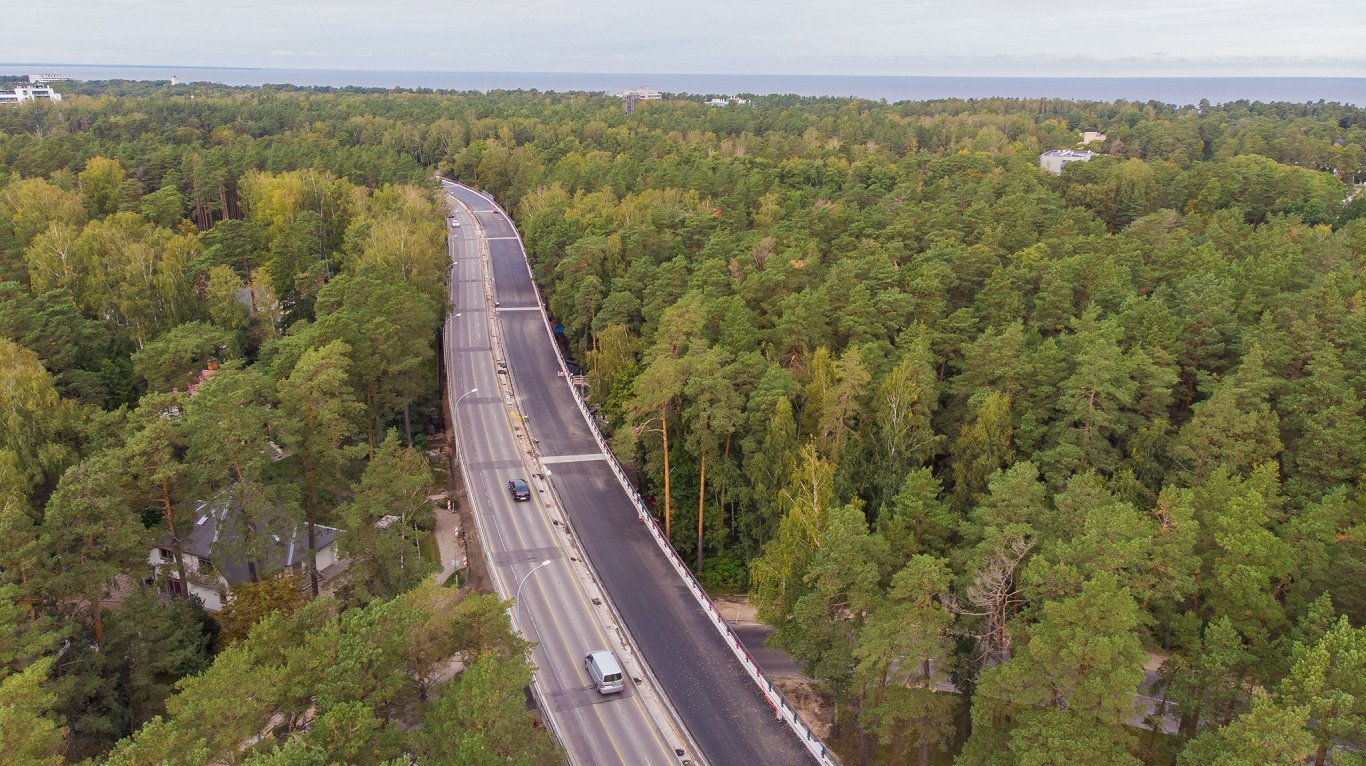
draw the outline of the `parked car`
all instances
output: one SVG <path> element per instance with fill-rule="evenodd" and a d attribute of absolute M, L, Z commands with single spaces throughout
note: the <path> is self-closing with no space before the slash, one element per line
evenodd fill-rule
<path fill-rule="evenodd" d="M 532 498 L 528 484 L 522 479 L 508 480 L 508 487 L 514 501 L 528 501 Z"/>

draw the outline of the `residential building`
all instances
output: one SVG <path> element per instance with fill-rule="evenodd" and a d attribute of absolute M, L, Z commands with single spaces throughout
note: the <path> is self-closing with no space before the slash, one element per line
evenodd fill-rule
<path fill-rule="evenodd" d="M 1081 137 L 1080 144 L 1084 146 L 1092 143 L 1103 142 L 1108 138 L 1104 132 L 1096 131 L 1081 131 Z"/>
<path fill-rule="evenodd" d="M 151 550 L 148 561 L 153 567 L 154 579 L 173 592 L 196 595 L 210 611 L 222 611 L 230 586 L 250 580 L 250 569 L 246 560 L 231 554 L 239 535 L 237 515 L 229 512 L 233 502 L 224 495 L 214 501 L 198 503 L 194 513 L 194 521 L 187 533 L 182 531 L 181 543 L 187 583 L 181 583 L 174 557 L 172 540 L 167 537 Z M 308 547 L 307 525 L 287 520 L 281 512 L 277 521 L 268 528 L 256 528 L 257 534 L 268 536 L 264 555 L 255 562 L 258 578 L 274 577 L 287 570 L 305 573 Z M 321 581 L 327 582 L 344 570 L 347 562 L 338 559 L 337 546 L 339 529 L 315 524 L 316 563 Z"/>
<path fill-rule="evenodd" d="M 27 85 L 19 85 L 10 90 L 0 90 L 0 104 L 9 104 L 16 105 L 27 102 L 36 101 L 50 101 L 57 102 L 62 100 L 61 94 L 54 91 L 49 85 L 41 83 L 35 83 Z"/>
<path fill-rule="evenodd" d="M 637 100 L 661 100 L 663 95 L 659 92 L 646 87 L 639 87 L 641 88 L 628 89 L 617 95 L 620 98 L 625 98 L 632 97 Z"/>
<path fill-rule="evenodd" d="M 1059 149 L 1045 152 L 1039 155 L 1039 168 L 1054 175 L 1061 175 L 1063 167 L 1067 164 L 1073 162 L 1087 162 L 1097 154 L 1086 150 Z"/>

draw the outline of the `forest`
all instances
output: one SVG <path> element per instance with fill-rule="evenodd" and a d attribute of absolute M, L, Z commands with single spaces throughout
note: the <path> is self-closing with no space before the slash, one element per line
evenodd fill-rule
<path fill-rule="evenodd" d="M 379 145 L 346 149 L 266 123 L 250 129 L 230 99 L 194 119 L 161 96 L 129 101 L 94 94 L 51 108 L 6 110 L 0 132 L 0 365 L 5 413 L 0 442 L 0 760 L 17 764 L 253 764 L 555 762 L 558 748 L 525 704 L 529 646 L 513 633 L 502 601 L 431 581 L 439 566 L 421 547 L 435 521 L 430 497 L 442 480 L 422 448 L 440 424 L 435 344 L 446 306 L 445 208 L 416 158 Z M 331 537 L 347 567 L 329 583 L 319 547 Z M 286 561 L 281 538 L 306 554 Z"/>
<path fill-rule="evenodd" d="M 551 310 L 621 459 L 637 467 L 674 544 L 716 593 L 748 592 L 781 647 L 801 662 L 835 710 L 833 739 L 847 762 L 992 764 L 1349 764 L 1366 748 L 1366 203 L 1360 194 L 1366 111 L 1336 104 L 1078 102 L 1004 99 L 897 103 L 770 96 L 723 108 L 686 94 L 624 112 L 619 100 L 590 94 L 381 91 L 116 83 L 75 83 L 62 103 L 0 112 L 0 353 L 6 354 L 0 637 L 2 746 L 42 762 L 162 763 L 171 751 L 252 763 L 380 763 L 407 752 L 430 764 L 554 758 L 546 741 L 475 736 L 474 718 L 519 727 L 523 647 L 504 635 L 506 618 L 473 595 L 461 602 L 494 638 L 445 648 L 466 660 L 453 682 L 410 651 L 424 631 L 458 642 L 426 617 L 449 593 L 423 584 L 430 568 L 391 554 L 431 522 L 408 498 L 434 480 L 418 450 L 440 424 L 434 343 L 444 309 L 444 232 L 433 170 L 489 191 L 514 214 Z M 284 515 L 308 530 L 336 524 L 357 576 L 321 598 L 310 566 L 295 588 L 248 581 L 216 619 L 151 577 L 147 553 L 213 496 L 247 529 Z M 369 640 L 396 653 L 402 689 L 329 676 L 323 668 Z M 1076 145 L 1080 129 L 1106 132 L 1097 156 L 1054 177 L 1038 169 L 1039 152 Z M 251 691 L 239 729 L 202 731 L 193 724 L 212 705 Z M 375 635 L 379 615 L 414 625 L 404 635 Z M 270 721 L 279 739 L 230 754 Z M 340 753 L 341 726 L 367 745 Z M 260 557 L 247 534 L 229 554 Z M 395 508 L 404 523 L 375 528 Z"/>

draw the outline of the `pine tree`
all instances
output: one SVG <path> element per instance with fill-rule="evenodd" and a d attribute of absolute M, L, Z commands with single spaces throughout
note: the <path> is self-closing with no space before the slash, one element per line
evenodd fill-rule
<path fill-rule="evenodd" d="M 12 674 L 0 676 L 0 752 L 15 763 L 31 764 L 35 766 L 60 766 L 64 763 L 65 731 L 54 719 L 52 713 L 57 697 L 48 686 L 47 680 L 56 658 L 43 658 Z"/>
<path fill-rule="evenodd" d="M 1266 370 L 1264 353 L 1255 345 L 1245 356 L 1237 369 L 1217 385 L 1210 398 L 1193 406 L 1193 417 L 1182 427 L 1172 448 L 1171 455 L 1192 484 L 1200 484 L 1219 466 L 1225 466 L 1233 474 L 1245 474 L 1256 466 L 1277 457 L 1282 449 L 1279 433 L 1280 420 L 1269 404 L 1276 382 Z"/>
<path fill-rule="evenodd" d="M 1086 583 L 1075 597 L 1042 605 L 1040 620 L 1029 628 L 1029 640 L 1009 662 L 982 671 L 973 703 L 973 740 L 964 751 L 970 763 L 991 751 L 990 741 L 1000 742 L 1000 732 L 990 731 L 1003 720 L 1015 719 L 1008 738 L 1009 763 L 1059 763 L 1041 755 L 1049 741 L 1106 743 L 1100 763 L 1135 764 L 1137 759 L 1124 757 L 1122 746 L 1128 738 L 1125 727 L 1134 710 L 1135 693 L 1143 677 L 1144 655 L 1136 631 L 1140 618 L 1136 603 L 1115 578 L 1105 575 Z"/>
<path fill-rule="evenodd" d="M 874 731 L 882 743 L 892 745 L 900 755 L 912 741 L 917 745 L 920 766 L 928 766 L 931 748 L 947 749 L 957 732 L 953 720 L 959 704 L 957 695 L 941 692 L 937 686 L 947 678 L 947 668 L 952 660 L 951 630 L 955 617 L 942 601 L 949 588 L 950 573 L 944 561 L 928 556 L 914 556 L 894 575 L 886 595 L 875 602 L 859 632 L 854 654 L 858 661 L 855 672 L 863 697 L 861 726 Z"/>
<path fill-rule="evenodd" d="M 1314 766 L 1323 766 L 1331 751 L 1337 748 L 1356 752 L 1366 741 L 1366 629 L 1352 627 L 1346 617 L 1342 618 L 1312 645 L 1297 645 L 1294 652 L 1294 661 L 1288 677 L 1281 686 L 1280 693 L 1286 703 L 1307 708 L 1316 747 L 1313 760 Z"/>
<path fill-rule="evenodd" d="M 307 531 L 307 565 L 312 593 L 316 597 L 320 592 L 316 558 L 316 526 L 329 520 L 346 486 L 345 471 L 350 462 L 361 455 L 348 445 L 365 408 L 355 397 L 350 382 L 350 347 L 339 341 L 303 353 L 288 379 L 278 384 L 281 437 L 293 451 L 300 483 L 301 504 Z"/>
<path fill-rule="evenodd" d="M 987 488 L 990 477 L 998 470 L 1009 466 L 1014 460 L 1015 454 L 1012 439 L 1011 400 L 1009 396 L 992 390 L 984 395 L 973 410 L 972 422 L 965 425 L 950 450 L 953 480 L 953 497 L 957 508 L 964 510 L 970 508 Z"/>
<path fill-rule="evenodd" d="M 1183 749 L 1178 760 L 1178 766 L 1300 766 L 1314 753 L 1314 739 L 1305 728 L 1309 713 L 1308 707 L 1279 706 L 1263 691 L 1253 693 L 1250 711 L 1239 716 L 1227 726 L 1203 734 Z"/>
<path fill-rule="evenodd" d="M 431 526 L 433 513 L 429 497 L 434 486 L 427 458 L 416 450 L 403 448 L 392 429 L 376 452 L 375 460 L 368 465 L 355 490 L 354 496 L 341 510 L 345 528 L 339 542 L 342 555 L 351 562 L 340 587 L 340 597 L 346 604 L 364 604 L 374 599 L 391 598 L 413 587 L 432 571 L 433 565 L 420 556 L 418 546 L 419 530 Z"/>

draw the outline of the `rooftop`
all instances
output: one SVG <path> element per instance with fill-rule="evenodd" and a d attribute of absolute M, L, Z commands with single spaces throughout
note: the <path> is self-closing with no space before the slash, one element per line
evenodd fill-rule
<path fill-rule="evenodd" d="M 245 560 L 224 560 L 221 555 L 223 545 L 231 545 L 239 536 L 237 515 L 227 513 L 234 503 L 226 493 L 211 501 L 197 503 L 195 510 L 195 521 L 188 534 L 182 535 L 182 545 L 185 553 L 213 561 L 216 569 L 230 584 L 251 579 Z M 257 532 L 270 535 L 264 560 L 256 563 L 262 576 L 290 567 L 301 565 L 304 561 L 307 548 L 307 528 L 304 523 L 289 520 L 281 510 L 267 530 L 257 525 Z M 315 525 L 315 545 L 319 551 L 336 540 L 341 530 L 323 525 Z M 167 537 L 160 545 L 167 548 L 172 544 Z M 221 553 L 216 559 L 215 552 Z"/>

